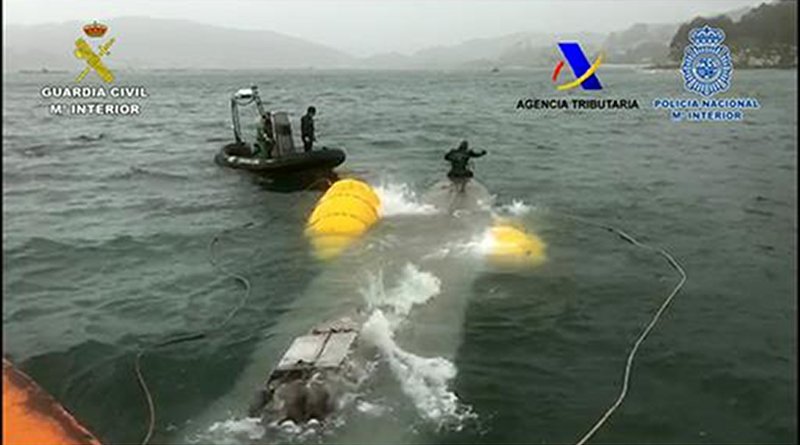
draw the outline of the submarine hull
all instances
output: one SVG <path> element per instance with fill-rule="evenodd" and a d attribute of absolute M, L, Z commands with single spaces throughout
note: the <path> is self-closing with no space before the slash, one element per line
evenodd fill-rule
<path fill-rule="evenodd" d="M 402 443 L 419 442 L 429 430 L 458 420 L 463 415 L 462 401 L 457 400 L 448 370 L 455 370 L 457 354 L 462 341 L 466 309 L 472 294 L 472 286 L 480 271 L 480 257 L 462 253 L 462 248 L 491 225 L 491 215 L 481 205 L 492 196 L 474 179 L 456 191 L 450 180 L 430 189 L 425 203 L 437 205 L 438 212 L 400 214 L 387 217 L 386 223 L 374 225 L 326 265 L 282 311 L 267 335 L 255 346 L 250 359 L 228 392 L 210 405 L 182 434 L 193 437 L 199 434 L 206 443 L 231 439 L 232 433 L 212 428 L 239 417 L 256 389 L 262 387 L 270 371 L 278 367 L 296 338 L 306 335 L 323 321 L 361 314 L 367 322 L 359 327 L 359 337 L 348 357 L 355 363 L 353 374 L 366 377 L 355 390 L 344 389 L 341 400 L 351 400 L 329 415 L 325 422 L 335 426 L 325 435 L 314 439 L 324 443 Z M 287 442 L 298 438 L 267 425 L 255 443 Z M 398 320 L 394 326 L 376 324 L 378 311 L 388 320 Z"/>
<path fill-rule="evenodd" d="M 442 180 L 434 184 L 422 197 L 423 202 L 436 208 L 440 211 L 447 213 L 462 212 L 478 212 L 487 211 L 491 206 L 493 199 L 486 187 L 476 180 L 471 178 L 458 178 L 456 179 L 448 179 Z"/>

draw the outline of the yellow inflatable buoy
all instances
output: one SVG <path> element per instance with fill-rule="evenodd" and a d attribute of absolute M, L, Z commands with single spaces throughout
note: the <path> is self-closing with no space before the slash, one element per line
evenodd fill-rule
<path fill-rule="evenodd" d="M 321 259 L 329 259 L 339 254 L 355 240 L 368 230 L 372 225 L 380 219 L 380 199 L 371 187 L 364 182 L 352 179 L 344 179 L 334 183 L 320 199 L 308 219 L 305 233 L 310 239 L 316 256 Z"/>
<path fill-rule="evenodd" d="M 536 266 L 546 261 L 546 245 L 536 234 L 530 233 L 505 222 L 499 222 L 490 228 L 487 233 L 484 246 L 487 257 L 490 263 L 503 266 Z"/>

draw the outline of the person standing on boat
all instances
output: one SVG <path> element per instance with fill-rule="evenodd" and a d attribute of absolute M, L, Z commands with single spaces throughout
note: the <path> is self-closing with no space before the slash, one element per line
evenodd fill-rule
<path fill-rule="evenodd" d="M 269 118 L 269 114 L 262 116 L 258 130 L 256 139 L 254 157 L 271 158 L 273 153 L 272 153 L 274 146 L 274 139 L 273 139 L 271 122 Z"/>
<path fill-rule="evenodd" d="M 316 140 L 314 133 L 314 121 L 313 119 L 316 113 L 316 109 L 313 105 L 307 108 L 307 112 L 301 119 L 301 137 L 305 151 L 307 152 L 313 150 L 313 144 Z"/>

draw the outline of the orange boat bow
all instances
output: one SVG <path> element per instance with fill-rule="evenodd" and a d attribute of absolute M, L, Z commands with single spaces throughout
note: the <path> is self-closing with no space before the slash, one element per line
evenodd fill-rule
<path fill-rule="evenodd" d="M 100 445 L 99 441 L 86 429 L 77 422 L 56 400 L 40 387 L 29 377 L 17 369 L 7 360 L 3 358 L 3 424 L 2 441 L 3 445 Z"/>

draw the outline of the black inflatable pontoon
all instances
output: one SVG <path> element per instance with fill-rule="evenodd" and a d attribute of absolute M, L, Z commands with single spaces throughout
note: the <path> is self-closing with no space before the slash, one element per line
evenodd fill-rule
<path fill-rule="evenodd" d="M 322 147 L 322 149 L 310 151 L 300 151 L 295 147 L 288 115 L 284 112 L 265 112 L 256 85 L 248 89 L 239 90 L 231 99 L 231 107 L 235 142 L 225 145 L 215 157 L 215 161 L 222 166 L 238 169 L 242 169 L 269 176 L 283 176 L 314 172 L 328 172 L 345 161 L 345 152 L 339 149 Z M 238 109 L 238 105 L 247 105 L 255 101 L 255 103 L 262 118 L 259 130 L 261 149 L 256 152 L 255 148 L 244 142 L 241 136 Z"/>
<path fill-rule="evenodd" d="M 337 149 L 325 149 L 307 152 L 286 153 L 278 157 L 267 158 L 253 157 L 249 145 L 233 143 L 223 147 L 215 159 L 218 164 L 235 169 L 242 169 L 265 175 L 287 175 L 316 170 L 321 171 L 329 171 L 344 162 L 345 158 L 344 151 Z"/>

